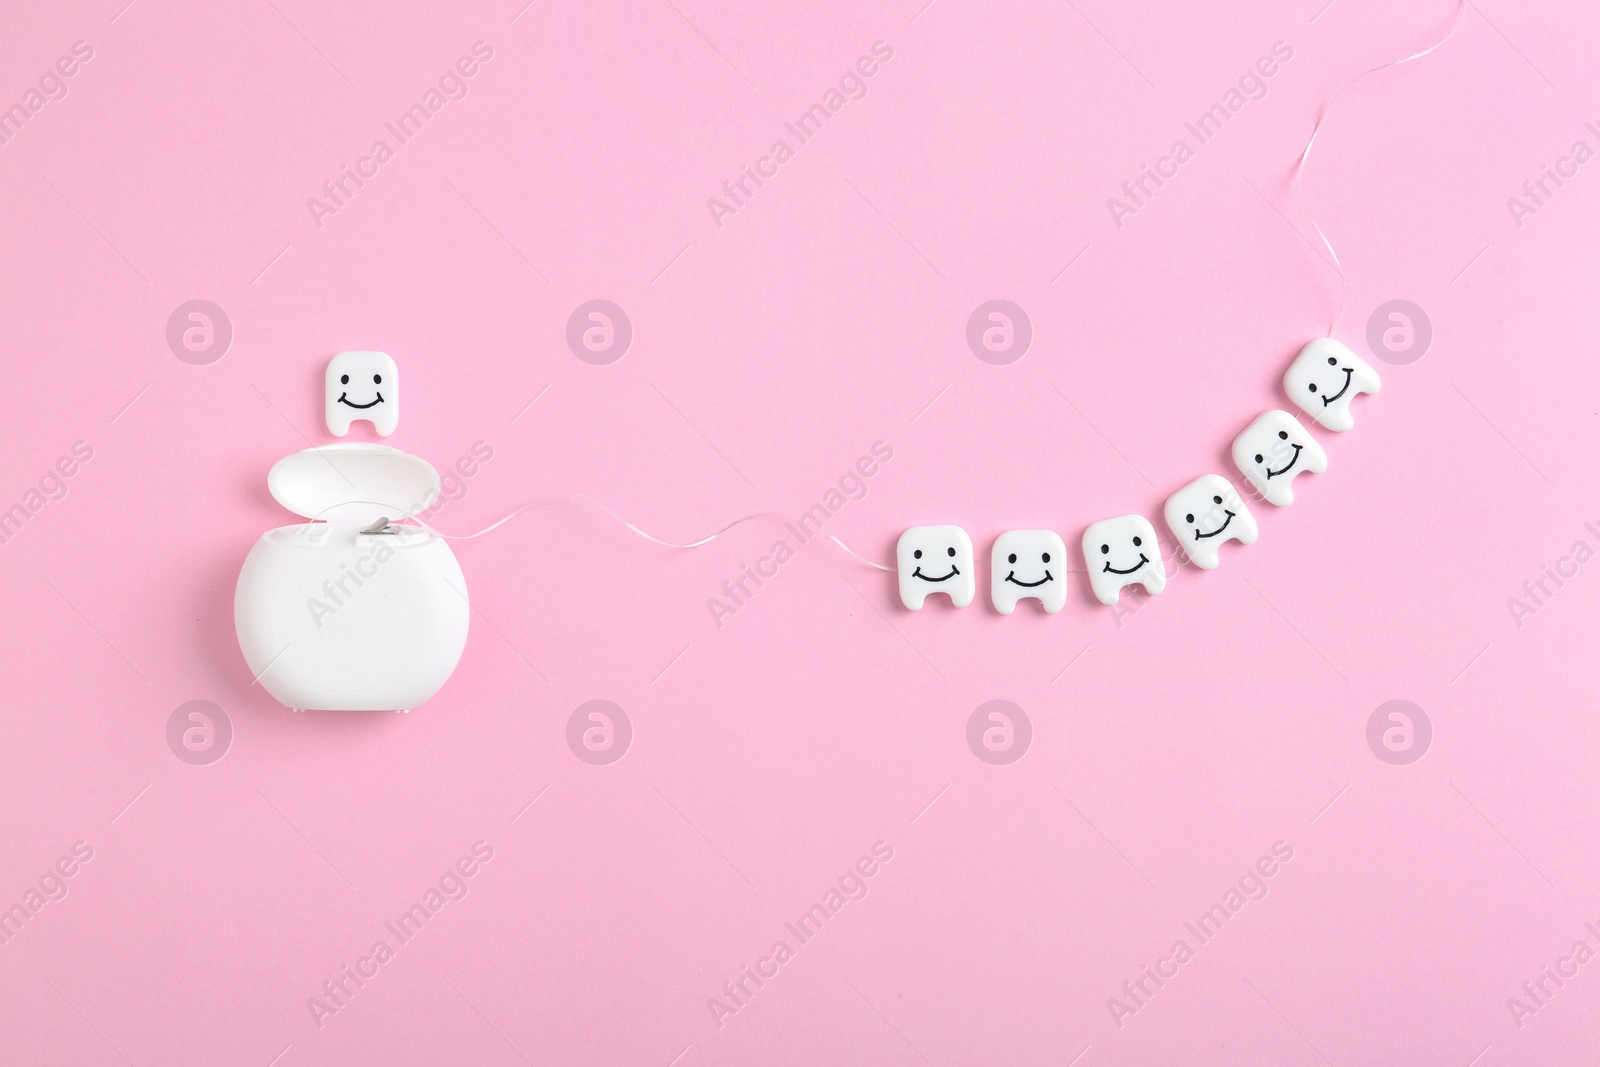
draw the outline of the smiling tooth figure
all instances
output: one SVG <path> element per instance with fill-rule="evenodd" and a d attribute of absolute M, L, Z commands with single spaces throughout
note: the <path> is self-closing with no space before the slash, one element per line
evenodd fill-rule
<path fill-rule="evenodd" d="M 371 423 L 379 435 L 386 437 L 392 435 L 398 424 L 398 371 L 394 360 L 384 352 L 348 351 L 337 354 L 328 364 L 325 380 L 325 414 L 328 431 L 338 437 L 346 436 L 352 423 L 364 420 Z"/>
<path fill-rule="evenodd" d="M 1004 532 L 993 546 L 991 593 L 993 605 L 1000 614 L 1011 615 L 1019 600 L 1032 597 L 1040 601 L 1046 613 L 1053 614 L 1061 611 L 1066 599 L 1065 545 L 1060 536 L 1049 530 L 1021 530 Z"/>
<path fill-rule="evenodd" d="M 1341 432 L 1349 430 L 1355 424 L 1349 407 L 1357 393 L 1379 393 L 1382 381 L 1375 370 L 1343 344 L 1329 337 L 1308 342 L 1286 371 L 1284 385 L 1287 396 L 1319 425 L 1327 429 Z"/>
<path fill-rule="evenodd" d="M 1272 410 L 1260 415 L 1233 442 L 1232 455 L 1235 465 L 1257 491 L 1271 504 L 1281 507 L 1292 504 L 1294 497 L 1290 483 L 1301 472 L 1322 473 L 1328 468 L 1326 452 L 1294 417 L 1281 410 Z"/>
<path fill-rule="evenodd" d="M 903 533 L 897 544 L 898 581 L 901 601 L 908 610 L 921 610 L 928 593 L 946 592 L 956 608 L 966 607 L 973 600 L 976 590 L 971 539 L 965 531 L 954 525 L 912 527 Z"/>
<path fill-rule="evenodd" d="M 1184 486 L 1167 499 L 1164 509 L 1165 520 L 1189 560 L 1202 569 L 1213 569 L 1218 565 L 1220 543 L 1232 539 L 1248 545 L 1257 539 L 1259 527 L 1242 499 L 1229 481 L 1219 475 L 1205 475 Z"/>
<path fill-rule="evenodd" d="M 1139 584 L 1148 595 L 1158 595 L 1164 590 L 1167 577 L 1154 526 L 1141 515 L 1132 514 L 1093 523 L 1086 529 L 1083 538 L 1083 550 L 1092 590 L 1103 605 L 1114 606 L 1119 602 L 1121 590 L 1128 585 Z"/>

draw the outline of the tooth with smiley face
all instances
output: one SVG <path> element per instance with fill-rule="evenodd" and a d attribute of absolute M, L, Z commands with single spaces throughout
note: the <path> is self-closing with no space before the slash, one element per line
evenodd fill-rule
<path fill-rule="evenodd" d="M 1004 532 L 995 542 L 992 554 L 991 598 L 995 609 L 1003 615 L 1012 614 L 1019 600 L 1032 597 L 1039 600 L 1047 614 L 1059 613 L 1066 601 L 1065 545 L 1059 535 L 1049 530 L 1020 530 Z"/>
<path fill-rule="evenodd" d="M 1327 456 L 1321 445 L 1288 412 L 1273 410 L 1260 415 L 1233 441 L 1232 454 L 1235 465 L 1257 491 L 1271 504 L 1281 507 L 1292 504 L 1294 497 L 1290 483 L 1301 472 L 1322 473 L 1327 469 Z"/>
<path fill-rule="evenodd" d="M 394 360 L 383 352 L 349 351 L 337 354 L 328 365 L 325 378 L 325 414 L 328 431 L 339 438 L 347 435 L 352 422 L 365 420 L 371 423 L 379 435 L 389 437 L 398 426 L 398 371 Z"/>
<path fill-rule="evenodd" d="M 976 592 L 972 541 L 965 531 L 953 525 L 911 527 L 903 533 L 897 544 L 897 555 L 899 590 L 902 602 L 908 610 L 921 610 L 928 593 L 946 593 L 956 608 L 970 605 Z"/>
<path fill-rule="evenodd" d="M 1167 577 L 1154 526 L 1143 516 L 1132 514 L 1093 523 L 1084 531 L 1083 550 L 1091 587 L 1096 597 L 1108 607 L 1119 603 L 1121 590 L 1128 585 L 1139 584 L 1148 595 L 1158 595 L 1165 589 Z"/>
<path fill-rule="evenodd" d="M 1167 499 L 1164 509 L 1165 520 L 1189 560 L 1202 569 L 1214 569 L 1219 563 L 1219 547 L 1223 541 L 1236 540 L 1248 545 L 1257 539 L 1258 529 L 1255 519 L 1231 483 L 1219 475 L 1205 475 L 1184 486 Z"/>
<path fill-rule="evenodd" d="M 1350 408 L 1355 395 L 1361 393 L 1377 394 L 1381 389 L 1381 381 L 1376 370 L 1341 343 L 1329 337 L 1308 342 L 1286 371 L 1284 385 L 1287 396 L 1319 425 L 1330 430 L 1342 432 L 1352 428 L 1354 421 Z"/>

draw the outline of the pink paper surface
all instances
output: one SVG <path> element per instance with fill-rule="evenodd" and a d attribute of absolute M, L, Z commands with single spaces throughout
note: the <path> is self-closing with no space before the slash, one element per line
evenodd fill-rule
<path fill-rule="evenodd" d="M 892 4 L 261 3 L 11 4 L 0 43 L 0 186 L 5 309 L 0 316 L 0 630 L 5 738 L 0 757 L 0 1062 L 24 1064 L 1336 1064 L 1578 1064 L 1600 1056 L 1600 797 L 1594 654 L 1600 611 L 1596 237 L 1600 235 L 1600 12 L 1582 6 L 1475 1 L 1436 53 L 1346 84 L 1449 33 L 1458 8 L 1439 2 Z M 693 541 L 746 514 L 824 509 L 828 534 L 883 563 L 908 525 L 959 523 L 977 546 L 978 600 L 904 611 L 893 578 L 764 517 L 689 551 L 648 543 L 586 501 L 562 496 L 457 549 L 476 608 L 464 659 L 441 693 L 414 713 L 290 713 L 253 684 L 233 634 L 233 582 L 256 537 L 293 519 L 265 491 L 276 459 L 323 442 L 322 369 L 347 348 L 391 353 L 406 382 L 397 446 L 447 470 L 487 450 L 431 520 L 450 534 L 476 531 L 537 496 L 583 493 L 663 541 Z M 1056 529 L 1078 573 L 1086 524 L 1135 511 L 1158 521 L 1164 496 L 1204 472 L 1228 474 L 1233 435 L 1282 397 L 1284 367 L 1328 327 L 1384 376 L 1287 510 L 1254 504 L 1262 535 L 1207 574 L 1183 566 L 1160 597 L 1104 609 L 1077 572 L 1061 614 L 989 607 L 987 550 L 1005 529 Z M 1022 308 L 1030 345 L 984 360 L 968 343 L 968 318 L 992 299 Z M 621 307 L 632 331 L 622 357 L 568 346 L 568 318 L 595 299 Z M 611 764 L 586 763 L 567 739 L 574 709 L 602 699 L 614 717 Z M 1412 301 L 1432 332 L 1426 352 L 1372 350 L 1390 300 Z M 194 764 L 168 725 L 190 700 L 216 705 Z M 168 321 L 194 299 L 222 309 L 187 349 Z M 1016 706 L 1007 730 L 974 711 L 996 699 Z M 1226 118 L 1203 142 L 1188 127 L 1219 103 Z M 427 119 L 403 141 L 389 127 L 419 103 Z M 1293 165 L 1326 112 L 1302 186 Z"/>

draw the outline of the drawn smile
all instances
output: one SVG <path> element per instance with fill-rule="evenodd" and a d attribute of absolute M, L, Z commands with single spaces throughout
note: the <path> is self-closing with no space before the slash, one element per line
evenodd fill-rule
<path fill-rule="evenodd" d="M 1353 379 L 1353 368 L 1343 368 L 1346 375 L 1346 381 L 1338 393 L 1328 396 L 1323 396 L 1323 404 L 1327 406 L 1344 395 L 1349 388 Z"/>
<path fill-rule="evenodd" d="M 1276 476 L 1281 475 L 1288 471 L 1294 467 L 1302 450 L 1302 446 L 1296 444 L 1292 446 L 1294 450 L 1294 454 L 1291 459 L 1283 468 L 1276 470 L 1267 468 L 1266 473 L 1266 477 L 1270 479 Z"/>
<path fill-rule="evenodd" d="M 367 409 L 383 401 L 381 393 L 376 393 L 376 399 L 366 404 L 355 404 L 349 401 L 346 393 L 342 393 L 337 402 L 342 403 L 350 407 L 358 409 Z"/>
<path fill-rule="evenodd" d="M 1141 553 L 1139 563 L 1130 568 L 1123 570 L 1112 567 L 1107 560 L 1102 571 L 1115 574 L 1122 575 L 1134 573 L 1149 562 L 1147 557 Z"/>
<path fill-rule="evenodd" d="M 1020 586 L 1029 588 L 1036 587 L 1050 581 L 1053 577 L 1047 569 L 1043 578 L 1035 582 L 1023 582 L 1019 581 L 1015 578 L 1014 571 L 1009 573 L 1004 580 Z"/>
<path fill-rule="evenodd" d="M 958 568 L 952 566 L 950 572 L 943 576 L 935 578 L 923 574 L 918 566 L 913 572 L 912 576 L 931 582 L 942 582 L 960 573 Z"/>
<path fill-rule="evenodd" d="M 1227 517 L 1222 525 L 1215 530 L 1207 533 L 1203 533 L 1197 529 L 1194 533 L 1197 540 L 1216 536 L 1221 533 L 1227 528 L 1235 514 L 1230 510 L 1224 510 Z"/>

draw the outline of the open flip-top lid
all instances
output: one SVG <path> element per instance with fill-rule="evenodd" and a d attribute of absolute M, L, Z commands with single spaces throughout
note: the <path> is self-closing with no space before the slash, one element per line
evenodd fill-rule
<path fill-rule="evenodd" d="M 280 459 L 269 471 L 268 488 L 274 498 L 287 509 L 306 518 L 335 521 L 371 521 L 383 516 L 391 519 L 416 515 L 438 500 L 441 481 L 435 469 L 424 460 L 388 446 L 372 443 L 340 443 L 307 449 Z"/>

